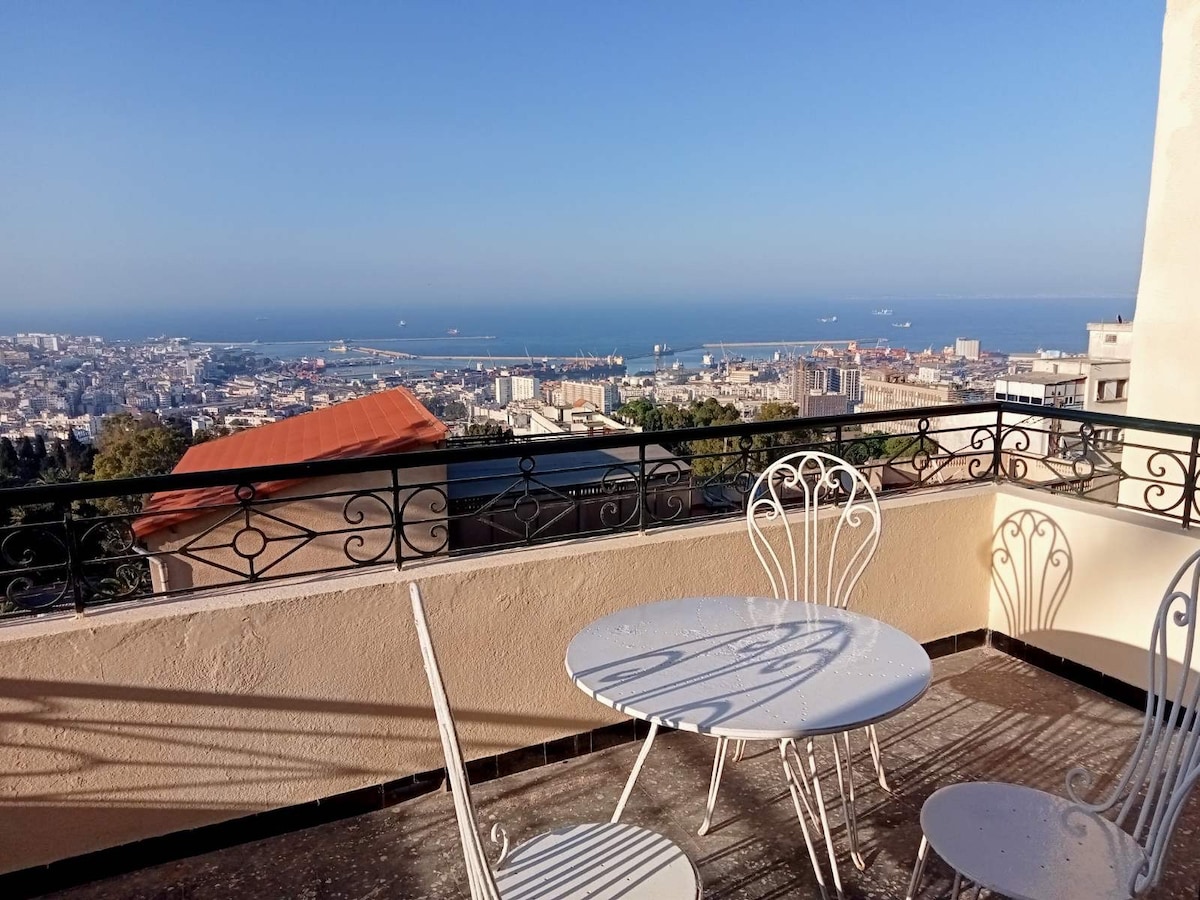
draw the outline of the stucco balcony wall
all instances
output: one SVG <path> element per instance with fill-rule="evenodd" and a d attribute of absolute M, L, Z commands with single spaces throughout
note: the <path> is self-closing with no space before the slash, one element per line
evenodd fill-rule
<path fill-rule="evenodd" d="M 0 628 L 0 808 L 8 837 L 0 845 L 0 870 L 8 871 L 319 798 L 441 767 L 441 758 L 407 602 L 406 581 L 420 579 L 468 758 L 481 758 L 562 738 L 622 720 L 572 687 L 562 666 L 568 640 L 585 624 L 617 608 L 662 598 L 719 592 L 760 595 L 770 589 L 739 520 L 453 560 L 441 558 L 399 573 L 390 569 L 310 578 L 96 611 L 86 616 L 24 620 Z M 854 606 L 926 641 L 984 628 L 988 621 L 988 551 L 993 530 L 995 490 L 986 485 L 885 501 L 880 551 L 861 583 Z"/>
<path fill-rule="evenodd" d="M 1150 631 L 1169 581 L 1186 558 L 1200 548 L 1200 531 L 1181 529 L 1180 524 L 1135 511 L 1114 509 L 1076 498 L 1001 486 L 996 491 L 995 526 L 990 563 L 989 629 L 1140 688 L 1146 687 Z M 1170 648 L 1174 659 L 1181 659 L 1182 642 L 1176 638 Z"/>

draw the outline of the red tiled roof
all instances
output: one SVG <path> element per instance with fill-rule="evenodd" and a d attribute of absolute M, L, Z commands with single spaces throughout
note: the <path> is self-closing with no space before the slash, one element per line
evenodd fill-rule
<path fill-rule="evenodd" d="M 407 389 L 400 387 L 247 430 L 191 447 L 173 470 L 173 474 L 212 471 L 330 459 L 341 459 L 428 448 L 443 442 L 448 430 Z M 201 507 L 231 502 L 233 492 L 229 486 L 164 492 L 151 495 L 143 511 L 157 514 L 138 518 L 133 530 L 139 538 L 206 513 Z M 295 479 L 256 484 L 255 497 L 274 495 L 300 481 Z"/>

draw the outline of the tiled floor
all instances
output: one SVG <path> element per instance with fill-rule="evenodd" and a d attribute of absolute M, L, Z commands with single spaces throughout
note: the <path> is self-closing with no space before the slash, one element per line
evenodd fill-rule
<path fill-rule="evenodd" d="M 1059 791 L 1068 768 L 1082 763 L 1112 774 L 1139 730 L 1140 714 L 997 652 L 980 648 L 935 661 L 933 688 L 916 706 L 878 728 L 896 796 L 889 796 L 867 778 L 871 768 L 863 743 L 855 764 L 861 786 L 859 817 L 867 868 L 860 873 L 848 863 L 840 814 L 835 813 L 834 838 L 839 845 L 848 898 L 902 898 L 920 836 L 919 813 L 923 799 L 941 785 L 972 778 L 1004 779 Z M 230 898 L 466 898 L 468 894 L 450 797 L 441 791 L 379 812 L 152 868 L 52 895 L 59 900 L 226 900 Z M 668 734 L 656 744 L 624 818 L 662 831 L 682 845 L 697 863 L 709 900 L 819 896 L 774 752 L 770 745 L 751 746 L 749 758 L 727 768 L 713 831 L 703 839 L 695 835 L 702 811 L 714 743 L 694 735 Z M 627 745 L 479 785 L 473 790 L 482 823 L 504 822 L 514 842 L 550 827 L 578 821 L 607 821 L 637 751 L 636 745 Z M 1200 880 L 1200 855 L 1195 852 L 1200 806 L 1198 799 L 1184 812 L 1162 882 L 1152 897 L 1195 898 Z M 932 862 L 922 896 L 946 896 L 949 882 L 943 867 Z"/>

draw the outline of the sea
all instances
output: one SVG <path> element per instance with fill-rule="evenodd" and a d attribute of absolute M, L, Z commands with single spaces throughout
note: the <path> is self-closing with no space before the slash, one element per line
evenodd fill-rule
<path fill-rule="evenodd" d="M 67 331 L 78 334 L 98 334 L 109 339 L 139 340 L 160 335 L 185 336 L 204 346 L 249 348 L 260 354 L 281 359 L 316 357 L 349 360 L 360 355 L 331 353 L 337 342 L 414 354 L 419 360 L 363 360 L 365 368 L 422 372 L 450 368 L 485 366 L 528 359 L 622 355 L 631 372 L 654 367 L 654 346 L 668 347 L 684 367 L 698 366 L 704 353 L 760 358 L 804 352 L 819 344 L 854 340 L 865 346 L 901 347 L 915 351 L 952 345 L 957 337 L 979 338 L 983 349 L 1008 353 L 1044 349 L 1075 353 L 1087 348 L 1087 323 L 1133 319 L 1134 297 L 1122 298 L 947 298 L 900 300 L 834 300 L 686 302 L 665 303 L 449 304 L 357 307 L 340 303 L 286 310 L 249 304 L 235 313 L 198 308 L 168 308 L 120 316 L 100 310 L 72 313 L 69 328 L 25 314 L 15 326 L 0 313 L 0 333 L 16 330 Z"/>

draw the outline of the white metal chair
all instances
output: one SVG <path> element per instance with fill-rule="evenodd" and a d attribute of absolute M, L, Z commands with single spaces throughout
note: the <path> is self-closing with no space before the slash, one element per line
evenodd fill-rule
<path fill-rule="evenodd" d="M 756 480 L 748 499 L 746 519 L 752 547 L 765 569 L 775 597 L 846 608 L 861 575 L 873 557 L 879 542 L 881 523 L 877 499 L 865 476 L 847 461 L 820 451 L 802 451 L 785 456 L 769 465 Z M 791 752 L 799 771 L 798 783 L 814 802 L 805 807 L 820 809 L 820 823 L 832 862 L 833 848 L 819 780 L 812 740 L 807 743 L 808 776 L 793 741 L 784 742 L 780 752 Z M 850 745 L 848 734 L 833 737 L 834 756 L 855 866 L 864 867 L 857 846 L 852 777 L 848 782 L 849 800 L 845 795 L 838 742 L 841 738 L 849 766 Z M 716 751 L 705 814 L 698 833 L 704 836 L 710 828 L 729 742 L 720 738 Z M 874 725 L 865 729 L 879 784 L 889 792 Z M 836 521 L 820 522 L 822 509 L 840 508 Z M 737 741 L 732 761 L 741 760 L 746 742 Z"/>
<path fill-rule="evenodd" d="M 1091 772 L 1079 766 L 1066 773 L 1066 798 L 1019 785 L 991 782 L 966 783 L 940 788 L 924 802 L 921 817 L 923 836 L 906 897 L 912 900 L 921 883 L 930 848 L 955 871 L 951 896 L 957 899 L 966 881 L 975 885 L 977 897 L 983 890 L 1026 900 L 1129 900 L 1146 894 L 1159 880 L 1168 845 L 1184 804 L 1200 774 L 1200 674 L 1192 668 L 1196 634 L 1200 551 L 1190 556 L 1174 576 L 1161 603 L 1151 631 L 1147 704 L 1141 734 L 1117 783 L 1095 803 L 1079 797 L 1095 782 Z M 1116 810 L 1112 820 L 1101 815 Z"/>
<path fill-rule="evenodd" d="M 502 846 L 494 871 L 485 858 L 456 731 L 428 627 L 418 585 L 409 584 L 413 615 L 437 720 L 467 871 L 471 900 L 693 900 L 702 896 L 700 878 L 687 854 L 662 834 L 634 826 L 610 823 L 567 826 L 543 833 L 509 850 L 507 835 L 499 825 L 493 826 L 491 839 Z"/>

